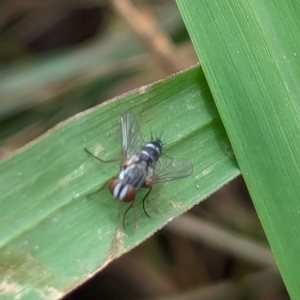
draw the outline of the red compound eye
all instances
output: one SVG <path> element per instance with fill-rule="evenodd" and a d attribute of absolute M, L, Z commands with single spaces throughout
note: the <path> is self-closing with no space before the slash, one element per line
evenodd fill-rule
<path fill-rule="evenodd" d="M 125 197 L 123 201 L 128 202 L 130 202 L 134 200 L 135 198 L 136 192 L 133 186 L 131 185 L 127 185 L 128 189 L 127 189 Z"/>
<path fill-rule="evenodd" d="M 112 178 L 109 182 L 109 190 L 112 195 L 114 195 L 114 190 L 116 186 L 120 181 L 118 178 Z"/>
<path fill-rule="evenodd" d="M 128 202 L 134 201 L 136 192 L 133 186 L 129 184 L 126 184 L 117 178 L 112 178 L 109 183 L 109 188 L 110 192 L 113 196 L 115 198 L 121 201 Z"/>

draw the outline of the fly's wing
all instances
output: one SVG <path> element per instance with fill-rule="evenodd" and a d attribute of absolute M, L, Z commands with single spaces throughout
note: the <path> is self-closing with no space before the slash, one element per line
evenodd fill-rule
<path fill-rule="evenodd" d="M 122 142 L 123 161 L 125 161 L 129 160 L 132 156 L 137 154 L 145 144 L 144 140 L 140 132 L 139 126 L 135 117 L 132 113 L 128 112 L 122 113 L 121 120 Z"/>
<path fill-rule="evenodd" d="M 149 184 L 173 180 L 182 178 L 190 176 L 193 172 L 193 165 L 190 161 L 182 159 L 177 158 L 173 158 L 166 156 L 162 156 L 157 162 L 153 168 L 153 174 L 150 174 L 150 178 L 148 178 L 148 182 Z"/>

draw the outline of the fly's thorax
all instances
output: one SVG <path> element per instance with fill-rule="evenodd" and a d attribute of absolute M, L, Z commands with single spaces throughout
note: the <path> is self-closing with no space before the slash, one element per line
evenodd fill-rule
<path fill-rule="evenodd" d="M 120 201 L 129 202 L 133 201 L 135 198 L 135 193 L 136 195 L 135 189 L 133 186 L 122 181 L 118 178 L 112 178 L 109 183 L 109 189 L 114 198 L 120 200 Z"/>
<path fill-rule="evenodd" d="M 147 166 L 146 162 L 142 161 L 140 161 L 136 163 L 129 166 L 120 172 L 118 177 L 120 181 L 124 182 L 125 184 L 129 184 L 133 186 L 136 190 L 141 188 L 144 184 L 146 180 L 147 172 Z"/>

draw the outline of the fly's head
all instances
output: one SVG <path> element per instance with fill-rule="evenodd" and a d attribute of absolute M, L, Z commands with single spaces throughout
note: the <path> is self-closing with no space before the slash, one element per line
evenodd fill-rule
<path fill-rule="evenodd" d="M 127 184 L 118 178 L 112 178 L 109 183 L 109 190 L 115 199 L 126 202 L 132 202 L 135 198 L 136 192 L 134 188 L 131 184 Z"/>

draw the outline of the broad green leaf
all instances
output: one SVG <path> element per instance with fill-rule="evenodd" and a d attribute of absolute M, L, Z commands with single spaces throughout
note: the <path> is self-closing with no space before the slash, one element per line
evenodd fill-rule
<path fill-rule="evenodd" d="M 299 215 L 300 191 L 299 179 L 300 169 L 300 158 L 299 153 L 300 143 L 299 134 L 300 114 L 299 107 L 300 91 L 299 87 L 300 75 L 299 35 L 300 31 L 300 6 L 298 0 L 258 1 L 247 0 L 239 1 L 212 1 L 208 0 L 200 1 L 193 0 L 189 1 L 177 0 L 180 9 L 206 76 L 218 109 L 242 172 L 288 290 L 293 299 L 299 299 L 300 291 L 300 267 L 299 235 L 300 221 Z"/>
<path fill-rule="evenodd" d="M 149 86 L 144 87 L 85 112 L 81 113 L 62 123 L 40 138 L 0 163 L 0 276 L 1 280 L 0 294 L 3 299 L 56 299 L 77 286 L 117 257 L 136 246 L 173 218 L 184 212 L 239 174 L 232 152 L 201 69 L 196 67 Z M 103 164 L 88 155 L 82 148 L 86 147 L 103 159 L 117 158 L 120 154 L 120 129 L 118 121 L 121 113 L 129 110 L 134 112 L 140 124 L 142 133 L 149 138 L 151 129 L 153 134 L 160 134 L 163 130 L 163 139 L 166 145 L 165 153 L 170 156 L 176 156 L 191 160 L 194 165 L 194 173 L 188 178 L 155 186 L 149 200 L 146 204 L 151 217 L 147 218 L 142 209 L 141 200 L 144 191 L 140 191 L 136 200 L 134 209 L 128 214 L 126 230 L 122 229 L 122 217 L 127 205 L 123 203 L 116 203 L 106 188 L 89 199 L 86 195 L 95 190 L 118 172 L 119 163 Z"/>

